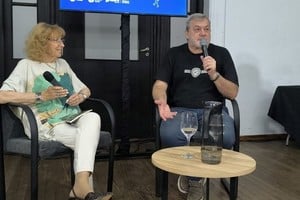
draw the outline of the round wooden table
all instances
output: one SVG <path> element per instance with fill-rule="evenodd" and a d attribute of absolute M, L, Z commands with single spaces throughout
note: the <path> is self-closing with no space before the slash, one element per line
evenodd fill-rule
<path fill-rule="evenodd" d="M 230 150 L 222 149 L 222 158 L 220 164 L 206 164 L 201 161 L 201 146 L 181 146 L 179 147 L 174 147 L 162 149 L 157 151 L 152 154 L 152 161 L 153 165 L 165 172 L 169 172 L 180 175 L 196 177 L 215 178 L 223 178 L 236 177 L 246 175 L 252 173 L 256 168 L 256 161 L 249 156 L 242 153 Z M 193 155 L 193 159 L 186 159 L 182 156 L 187 152 L 191 152 Z M 167 199 L 167 195 L 166 190 L 167 186 L 163 186 L 163 191 L 162 199 Z M 168 184 L 166 180 L 162 180 L 164 184 Z M 163 179 L 168 179 L 165 174 Z"/>

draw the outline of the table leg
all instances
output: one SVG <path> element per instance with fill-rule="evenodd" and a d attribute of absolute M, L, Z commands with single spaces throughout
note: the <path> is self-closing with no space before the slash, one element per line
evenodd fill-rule
<path fill-rule="evenodd" d="M 209 200 L 209 190 L 210 184 L 209 186 L 210 182 L 210 180 L 211 179 L 207 178 L 206 183 L 206 200 Z"/>
<path fill-rule="evenodd" d="M 168 172 L 164 171 L 162 171 L 162 181 L 161 188 L 162 186 L 161 191 L 162 193 L 161 200 L 168 200 Z"/>
<path fill-rule="evenodd" d="M 235 200 L 237 199 L 238 183 L 238 177 L 232 177 L 234 178 L 230 178 L 230 200 Z"/>

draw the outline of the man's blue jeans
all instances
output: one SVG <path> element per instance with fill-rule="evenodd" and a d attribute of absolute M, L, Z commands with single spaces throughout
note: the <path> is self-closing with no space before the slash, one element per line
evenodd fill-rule
<path fill-rule="evenodd" d="M 199 122 L 199 129 L 195 135 L 194 134 L 193 138 L 202 138 L 201 131 L 200 131 L 202 123 L 202 118 L 204 109 L 192 109 L 180 107 L 174 107 L 170 110 L 177 113 L 177 114 L 173 119 L 169 119 L 166 121 L 162 121 L 161 124 L 160 131 L 161 143 L 163 148 L 168 147 L 179 146 L 183 146 L 187 144 L 187 140 L 183 133 L 181 132 L 180 127 L 180 113 L 184 111 L 193 111 L 197 113 L 197 115 Z M 228 111 L 226 107 L 224 107 L 222 112 L 223 116 L 224 129 L 223 130 L 223 147 L 227 149 L 231 149 L 235 141 L 235 135 L 234 124 L 233 120 L 229 114 L 228 115 Z M 201 145 L 201 143 L 198 144 Z"/>

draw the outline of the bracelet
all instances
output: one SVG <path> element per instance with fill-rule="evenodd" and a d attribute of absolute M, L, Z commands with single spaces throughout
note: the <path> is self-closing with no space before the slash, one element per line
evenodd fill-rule
<path fill-rule="evenodd" d="M 83 96 L 84 99 L 87 99 L 88 98 L 87 95 L 86 95 L 82 93 L 78 93 Z"/>
<path fill-rule="evenodd" d="M 38 101 L 36 102 L 42 101 L 42 96 L 40 92 L 36 92 L 38 93 L 35 93 L 35 101 Z"/>
<path fill-rule="evenodd" d="M 218 72 L 216 76 L 212 81 L 215 82 L 220 76 L 220 74 Z"/>

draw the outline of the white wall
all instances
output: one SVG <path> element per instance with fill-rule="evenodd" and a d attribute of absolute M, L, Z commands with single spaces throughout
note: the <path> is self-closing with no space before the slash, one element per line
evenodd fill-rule
<path fill-rule="evenodd" d="M 278 85 L 300 85 L 300 55 L 300 28 L 298 19 L 300 18 L 300 0 L 233 0 L 209 0 L 209 11 L 212 22 L 212 41 L 229 49 L 235 62 L 239 77 L 240 85 L 240 91 L 237 99 L 239 103 L 241 116 L 241 135 L 254 135 L 284 133 L 285 132 L 282 126 L 267 116 L 268 111 L 274 91 Z"/>

